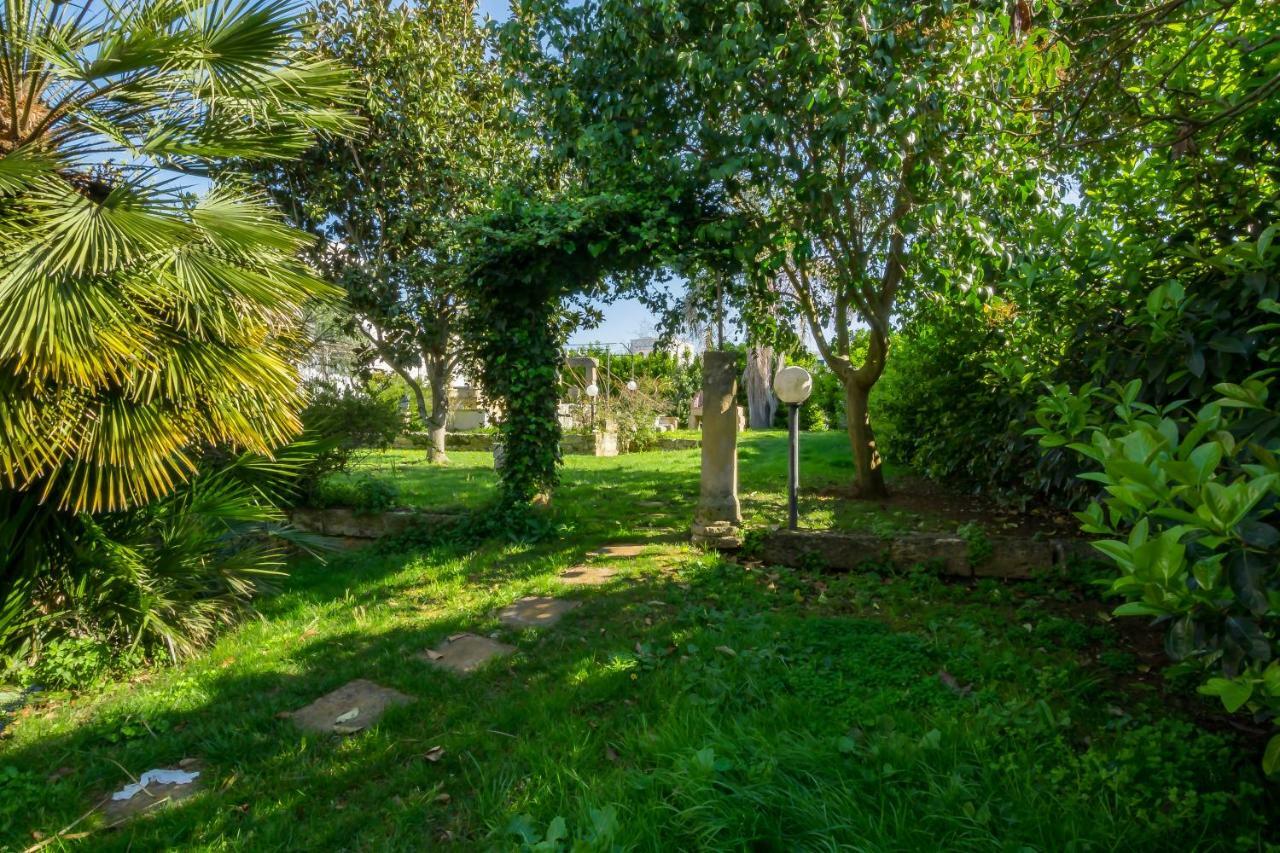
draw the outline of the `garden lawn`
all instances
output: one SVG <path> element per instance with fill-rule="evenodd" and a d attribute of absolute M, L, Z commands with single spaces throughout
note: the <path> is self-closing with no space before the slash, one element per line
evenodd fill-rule
<path fill-rule="evenodd" d="M 652 521 L 675 526 L 687 526 L 697 494 L 701 450 L 650 452 L 610 457 L 566 456 L 566 491 L 560 495 L 573 503 L 610 505 L 617 496 L 617 512 L 605 513 L 624 518 L 633 500 L 660 500 L 665 506 Z M 920 508 L 898 509 L 893 502 L 848 501 L 838 493 L 849 488 L 854 474 L 847 436 L 841 431 L 801 434 L 801 526 L 878 532 L 885 535 L 912 530 L 954 530 L 956 522 L 944 514 Z M 479 506 L 495 497 L 498 482 L 489 453 L 449 451 L 450 465 L 443 469 L 429 465 L 424 449 L 371 452 L 360 459 L 351 474 L 334 476 L 336 480 L 358 481 L 370 478 L 395 485 L 396 504 L 434 510 Z M 739 438 L 740 498 L 745 524 L 753 527 L 785 522 L 787 466 L 785 431 L 745 431 Z M 677 437 L 698 437 L 700 433 L 680 431 Z M 891 486 L 898 472 L 889 466 L 888 475 Z"/>
<path fill-rule="evenodd" d="M 569 459 L 554 510 L 559 535 L 535 545 L 385 544 L 300 563 L 259 611 L 195 660 L 70 698 L 53 696 L 19 714 L 0 741 L 0 849 L 20 849 L 69 826 L 67 845 L 89 849 L 418 850 L 448 841 L 461 848 L 624 849 L 1103 850 L 1255 850 L 1277 838 L 1275 788 L 1260 780 L 1256 754 L 1230 734 L 1203 730 L 1186 713 L 1198 703 L 1146 674 L 1151 664 L 1065 577 L 1013 584 L 945 582 L 923 571 L 880 571 L 836 576 L 731 562 L 683 543 L 696 489 L 697 452 Z M 348 736 L 302 733 L 283 715 L 358 677 L 416 697 L 366 732 Z M 202 760 L 204 790 L 187 800 L 115 830 L 85 812 L 132 777 L 188 758 Z M 467 677 L 439 670 L 416 655 L 460 631 L 497 635 L 517 651 Z M 780 506 L 773 479 L 781 475 L 775 436 L 747 437 L 742 454 L 744 492 L 765 494 L 751 510 L 762 518 Z M 454 467 L 400 466 L 405 495 L 444 496 L 434 479 L 491 490 L 485 461 L 456 453 Z M 513 632 L 496 621 L 497 610 L 525 595 L 558 595 L 582 602 L 553 627 Z M 845 445 L 805 436 L 810 481 L 847 474 Z M 619 573 L 602 587 L 564 587 L 555 578 L 562 570 L 586 562 L 613 566 Z M 644 544 L 640 557 L 588 557 L 602 544 Z"/>

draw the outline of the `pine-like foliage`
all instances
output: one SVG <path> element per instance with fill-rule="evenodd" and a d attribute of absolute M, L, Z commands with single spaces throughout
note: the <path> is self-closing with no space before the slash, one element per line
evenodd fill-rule
<path fill-rule="evenodd" d="M 243 187 L 221 184 L 197 199 L 178 190 L 175 174 L 205 175 L 223 161 L 294 157 L 319 133 L 348 126 L 346 76 L 338 66 L 299 58 L 293 50 L 298 10 L 287 4 L 249 0 L 119 0 L 70 2 L 0 0 L 0 490 L 23 492 L 68 512 L 124 511 L 168 494 L 191 475 L 200 449 L 221 446 L 268 454 L 298 431 L 299 383 L 293 363 L 301 343 L 297 333 L 302 305 L 334 294 L 294 259 L 307 238 L 284 226 L 260 197 Z"/>

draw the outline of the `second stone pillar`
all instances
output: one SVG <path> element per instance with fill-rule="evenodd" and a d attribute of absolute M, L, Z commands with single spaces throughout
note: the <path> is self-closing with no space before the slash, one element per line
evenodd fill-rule
<path fill-rule="evenodd" d="M 692 526 L 692 540 L 696 543 L 723 548 L 735 548 L 741 545 L 741 517 L 737 491 L 737 466 L 736 443 L 738 424 L 738 410 L 736 400 L 738 369 L 736 352 L 706 351 L 703 356 L 701 465 L 700 494 Z"/>

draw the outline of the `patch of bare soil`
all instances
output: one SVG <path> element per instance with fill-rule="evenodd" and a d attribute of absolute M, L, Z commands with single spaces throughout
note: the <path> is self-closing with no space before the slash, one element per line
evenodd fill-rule
<path fill-rule="evenodd" d="M 909 474 L 889 482 L 890 497 L 883 499 L 865 499 L 852 497 L 852 486 L 829 487 L 818 491 L 820 495 L 844 500 L 870 502 L 886 512 L 909 512 L 922 516 L 927 521 L 941 522 L 939 526 L 952 528 L 967 523 L 979 523 L 990 535 L 1071 537 L 1079 535 L 1077 521 L 1070 513 L 1045 507 L 1034 507 L 1025 512 L 1003 505 L 983 496 L 955 492 L 934 481 Z"/>

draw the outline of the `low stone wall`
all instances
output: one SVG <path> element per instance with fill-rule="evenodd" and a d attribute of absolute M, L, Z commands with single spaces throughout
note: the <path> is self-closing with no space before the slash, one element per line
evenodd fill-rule
<path fill-rule="evenodd" d="M 379 513 L 358 513 L 354 510 L 345 508 L 332 508 L 322 509 L 300 508 L 290 512 L 290 521 L 294 527 L 305 532 L 329 536 L 365 539 L 373 539 L 400 534 L 412 527 L 446 527 L 457 523 L 460 516 L 444 513 L 428 513 L 410 510 L 396 510 Z"/>
<path fill-rule="evenodd" d="M 870 563 L 891 562 L 900 566 L 922 564 L 935 567 L 944 574 L 961 577 L 1027 578 L 1035 571 L 1063 564 L 1072 557 L 1092 556 L 1096 554 L 1085 540 L 1063 538 L 1035 539 L 1028 537 L 990 537 L 991 555 L 975 563 L 969 559 L 969 543 L 957 536 L 941 534 L 909 534 L 886 540 L 870 534 L 778 529 L 765 534 L 760 558 L 767 564 L 798 566 L 816 561 L 825 568 L 836 570 L 856 570 Z"/>
<path fill-rule="evenodd" d="M 685 438 L 659 438 L 656 445 L 656 449 L 662 451 L 670 451 L 696 449 L 701 448 L 701 442 L 699 439 Z"/>
<path fill-rule="evenodd" d="M 469 451 L 479 451 L 490 452 L 495 438 L 495 433 L 467 432 L 451 432 L 446 434 L 446 450 Z M 427 449 L 430 445 L 430 439 L 427 432 L 408 432 L 397 437 L 393 442 L 392 446 L 397 449 Z"/>
<path fill-rule="evenodd" d="M 493 433 L 448 433 L 446 440 L 446 450 L 492 452 L 494 441 L 497 435 Z"/>
<path fill-rule="evenodd" d="M 619 452 L 618 436 L 616 432 L 607 431 L 586 434 L 580 433 L 564 433 L 561 438 L 561 451 L 563 455 L 617 456 Z"/>

